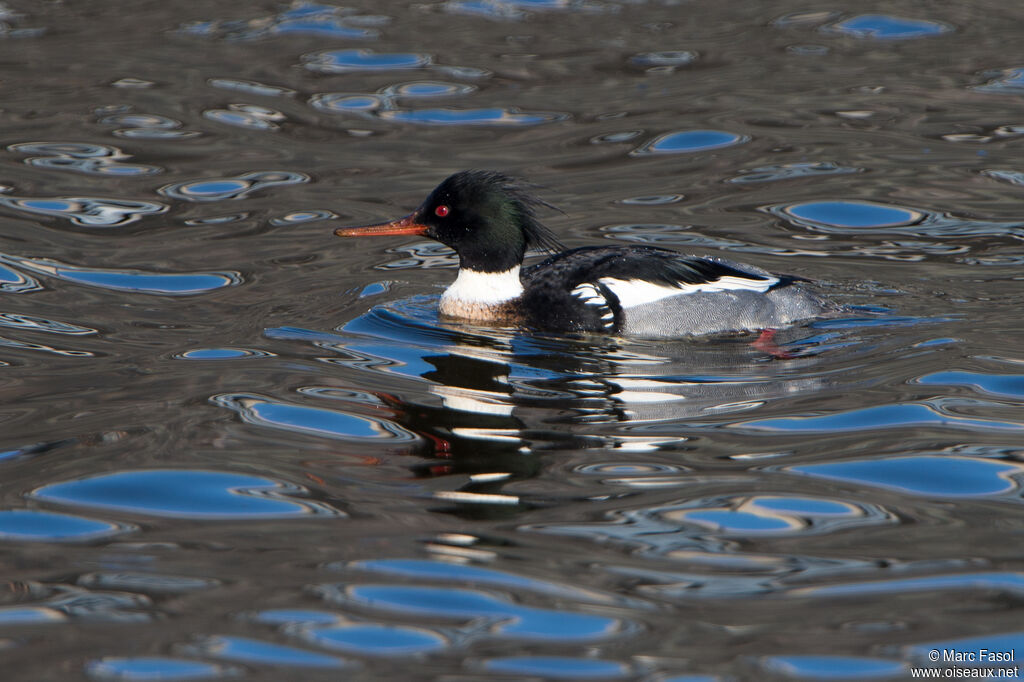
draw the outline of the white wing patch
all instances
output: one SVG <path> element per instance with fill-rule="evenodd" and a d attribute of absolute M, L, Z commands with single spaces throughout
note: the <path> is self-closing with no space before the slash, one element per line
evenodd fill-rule
<path fill-rule="evenodd" d="M 585 305 L 600 306 L 607 306 L 607 301 L 605 297 L 593 283 L 582 283 L 575 287 L 571 292 L 572 295 L 580 299 Z"/>
<path fill-rule="evenodd" d="M 731 276 L 725 276 L 718 279 L 697 284 L 682 283 L 679 287 L 650 281 L 634 279 L 627 280 L 608 277 L 601 278 L 599 282 L 605 285 L 618 297 L 620 306 L 624 309 L 652 303 L 673 296 L 691 294 L 701 292 L 710 293 L 732 291 L 751 291 L 763 293 L 780 281 L 778 277 L 759 278 L 755 279 Z"/>

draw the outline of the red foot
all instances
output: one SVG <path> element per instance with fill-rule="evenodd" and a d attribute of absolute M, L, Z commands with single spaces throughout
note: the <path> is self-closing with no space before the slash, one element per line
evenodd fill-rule
<path fill-rule="evenodd" d="M 791 353 L 782 349 L 775 343 L 774 338 L 776 331 L 775 329 L 763 329 L 760 333 L 759 337 L 750 344 L 757 350 L 778 359 L 790 359 L 794 357 Z"/>
<path fill-rule="evenodd" d="M 424 437 L 428 442 L 433 444 L 434 450 L 433 454 L 437 457 L 444 458 L 451 457 L 451 445 L 450 441 L 437 435 L 423 432 L 418 432 L 420 436 Z"/>

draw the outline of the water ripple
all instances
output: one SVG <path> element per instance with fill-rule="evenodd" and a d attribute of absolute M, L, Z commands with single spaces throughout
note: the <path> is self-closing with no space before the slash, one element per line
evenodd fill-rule
<path fill-rule="evenodd" d="M 307 625 L 298 630 L 299 635 L 311 643 L 326 648 L 366 656 L 415 656 L 444 650 L 452 646 L 451 639 L 437 631 L 416 627 L 362 623 L 346 623 L 326 625 Z"/>
<path fill-rule="evenodd" d="M 478 80 L 488 78 L 493 75 L 491 71 L 481 68 L 469 66 L 447 65 L 434 65 L 433 70 L 449 77 L 467 80 Z"/>
<path fill-rule="evenodd" d="M 988 374 L 973 372 L 951 370 L 930 373 L 917 379 L 915 383 L 926 385 L 959 386 L 968 387 L 983 395 L 1002 397 L 1020 400 L 1024 400 L 1024 374 Z"/>
<path fill-rule="evenodd" d="M 116 591 L 87 590 L 75 587 L 61 585 L 56 587 L 56 594 L 45 601 L 46 605 L 61 610 L 73 619 L 86 622 L 107 623 L 144 623 L 153 621 L 157 617 L 152 599 L 145 595 Z"/>
<path fill-rule="evenodd" d="M 741 170 L 738 175 L 727 179 L 726 182 L 737 184 L 743 184 L 769 182 L 799 178 L 860 173 L 864 172 L 865 168 L 841 166 L 831 161 L 827 162 L 808 162 L 773 165 Z"/>
<path fill-rule="evenodd" d="M 161 214 L 168 210 L 168 206 L 159 202 L 91 197 L 21 197 L 5 195 L 0 197 L 0 205 L 19 212 L 65 219 L 76 225 L 87 227 L 119 227 L 133 223 L 149 215 Z"/>
<path fill-rule="evenodd" d="M 629 63 L 634 66 L 645 69 L 649 73 L 671 73 L 680 67 L 691 65 L 698 59 L 698 53 L 694 51 L 684 50 L 667 51 L 640 53 L 630 58 Z"/>
<path fill-rule="evenodd" d="M 813 256 L 840 255 L 863 256 L 902 261 L 920 261 L 929 256 L 951 256 L 969 253 L 970 249 L 968 245 L 945 242 L 931 242 L 917 239 L 883 240 L 875 244 L 852 244 L 847 250 L 835 247 L 815 249 L 804 247 L 786 247 L 761 244 L 710 236 L 692 231 L 689 226 L 674 224 L 625 224 L 602 226 L 601 231 L 610 233 L 610 237 L 618 240 L 648 244 L 683 246 L 690 248 L 715 249 L 740 253 L 756 253 L 783 256 Z"/>
<path fill-rule="evenodd" d="M 664 195 L 649 195 L 625 198 L 615 202 L 627 205 L 654 206 L 677 203 L 686 198 L 681 194 L 666 194 Z"/>
<path fill-rule="evenodd" d="M 177 658 L 153 656 L 141 657 L 106 657 L 86 662 L 85 671 L 91 678 L 99 680 L 197 680 L 232 677 L 242 674 L 240 670 L 211 663 Z"/>
<path fill-rule="evenodd" d="M 804 11 L 791 12 L 776 18 L 771 21 L 771 25 L 780 28 L 787 28 L 820 25 L 826 22 L 836 20 L 841 16 L 837 11 L 821 10 L 802 10 Z"/>
<path fill-rule="evenodd" d="M 619 6 L 615 4 L 601 4 L 587 0 L 447 0 L 442 6 L 447 13 L 477 16 L 482 16 L 493 19 L 518 21 L 530 17 L 532 13 L 541 12 L 574 10 L 590 13 L 616 12 Z"/>
<path fill-rule="evenodd" d="M 243 281 L 240 273 L 227 271 L 219 272 L 161 273 L 132 269 L 117 269 L 95 268 L 71 265 L 52 259 L 24 257 L 0 253 L 0 262 L 41 275 L 49 276 L 74 283 L 114 290 L 156 295 L 184 296 L 207 293 L 225 287 L 238 285 Z"/>
<path fill-rule="evenodd" d="M 405 257 L 375 266 L 378 270 L 389 270 L 448 268 L 458 267 L 458 257 L 447 247 L 437 242 L 430 241 L 410 244 L 391 248 L 390 252 L 408 254 Z"/>
<path fill-rule="evenodd" d="M 583 465 L 575 469 L 576 473 L 598 477 L 602 484 L 627 487 L 637 489 L 655 489 L 688 485 L 691 480 L 692 470 L 688 467 L 639 461 L 626 462 L 607 462 Z M 640 448 L 631 448 L 629 442 L 622 444 L 626 450 L 648 449 L 642 446 L 654 446 L 671 444 L 674 439 L 666 438 L 662 443 L 657 439 L 644 439 Z"/>
<path fill-rule="evenodd" d="M 41 290 L 42 286 L 38 280 L 4 266 L 0 264 L 0 291 L 7 293 L 23 293 Z"/>
<path fill-rule="evenodd" d="M 332 74 L 359 71 L 385 71 L 423 68 L 432 64 L 432 58 L 429 54 L 413 53 L 379 53 L 366 49 L 342 49 L 302 55 L 305 68 L 315 72 Z"/>
<path fill-rule="evenodd" d="M 99 122 L 104 125 L 121 126 L 113 131 L 114 136 L 136 139 L 188 139 L 201 135 L 199 131 L 182 130 L 183 124 L 179 121 L 171 118 L 153 114 L 145 114 L 126 112 L 119 112 L 99 117 Z"/>
<path fill-rule="evenodd" d="M 760 419 L 730 424 L 728 428 L 776 433 L 813 434 L 856 432 L 877 429 L 923 427 L 983 430 L 1018 431 L 1024 430 L 1024 423 L 962 417 L 950 414 L 937 404 L 925 403 L 896 403 L 848 410 L 826 415 L 785 417 Z"/>
<path fill-rule="evenodd" d="M 278 20 L 271 30 L 277 34 L 321 35 L 336 38 L 373 38 L 379 34 L 375 29 L 364 26 L 350 25 L 371 17 L 347 17 L 343 15 L 343 9 L 325 6 L 305 5 L 306 11 L 296 9 L 280 14 Z M 380 23 L 388 20 L 388 17 L 373 17 L 372 23 Z"/>
<path fill-rule="evenodd" d="M 231 78 L 212 78 L 207 81 L 210 86 L 215 88 L 240 92 L 251 95 L 264 96 L 281 96 L 290 97 L 297 94 L 295 90 L 280 86 L 271 85 L 255 81 Z"/>
<path fill-rule="evenodd" d="M 77 143 L 36 142 L 9 145 L 8 150 L 20 153 L 37 155 L 25 159 L 25 163 L 42 168 L 58 170 L 68 170 L 95 175 L 118 176 L 137 176 L 157 174 L 163 172 L 163 168 L 151 165 L 126 163 L 131 157 L 116 147 L 97 144 Z"/>
<path fill-rule="evenodd" d="M 191 360 L 233 360 L 255 358 L 273 357 L 274 353 L 253 349 L 234 348 L 224 347 L 218 347 L 214 348 L 204 348 L 194 349 L 179 353 L 172 356 L 176 359 Z"/>
<path fill-rule="evenodd" d="M 241 222 L 250 218 L 251 213 L 243 211 L 227 214 L 211 215 L 183 220 L 184 224 L 192 226 L 197 225 L 224 225 Z"/>
<path fill-rule="evenodd" d="M 9 626 L 18 626 L 59 623 L 66 622 L 68 618 L 67 614 L 53 608 L 36 606 L 6 606 L 0 608 L 0 625 Z"/>
<path fill-rule="evenodd" d="M 568 114 L 556 112 L 524 112 L 512 107 L 506 108 L 470 108 L 466 109 L 442 108 L 411 110 L 392 110 L 380 112 L 379 117 L 384 120 L 425 125 L 516 126 L 533 126 L 568 119 Z"/>
<path fill-rule="evenodd" d="M 123 78 L 120 78 L 110 83 L 111 87 L 127 89 L 147 89 L 152 88 L 157 84 L 153 81 L 134 77 L 127 77 Z"/>
<path fill-rule="evenodd" d="M 98 330 L 91 328 L 44 318 L 13 313 L 0 313 L 0 327 L 6 327 L 24 330 L 75 336 L 96 334 Z"/>
<path fill-rule="evenodd" d="M 864 14 L 837 22 L 820 29 L 826 32 L 842 34 L 860 38 L 880 40 L 905 40 L 942 35 L 956 30 L 952 25 L 937 21 L 898 17 L 884 14 Z"/>
<path fill-rule="evenodd" d="M 779 495 L 765 495 L 692 501 L 677 507 L 668 507 L 649 511 L 663 523 L 693 526 L 711 529 L 718 534 L 732 536 L 823 533 L 860 526 L 891 522 L 893 517 L 887 512 L 873 505 L 858 504 L 832 499 Z"/>
<path fill-rule="evenodd" d="M 464 96 L 475 91 L 476 87 L 472 85 L 437 81 L 413 81 L 386 86 L 375 93 L 363 93 L 343 92 L 314 94 L 308 101 L 313 108 L 329 113 L 351 115 L 398 123 L 441 126 L 531 126 L 569 119 L 569 114 L 549 111 L 523 111 L 515 107 L 466 108 L 438 107 L 419 109 L 402 108 L 398 100 L 411 100 L 415 101 L 454 96 Z"/>
<path fill-rule="evenodd" d="M 466 95 L 474 92 L 477 88 L 473 85 L 436 81 L 414 81 L 387 86 L 380 91 L 381 96 L 389 98 L 429 98 Z"/>
<path fill-rule="evenodd" d="M 989 126 L 973 126 L 973 132 L 962 132 L 946 133 L 941 135 L 942 140 L 959 143 L 986 144 L 994 141 L 1014 139 L 1024 134 L 1024 126 L 1008 124 Z"/>
<path fill-rule="evenodd" d="M 984 72 L 983 77 L 990 79 L 985 83 L 972 88 L 982 92 L 1001 94 L 1018 95 L 1024 93 L 1024 67 L 1017 67 L 1000 70 Z"/>
<path fill-rule="evenodd" d="M 645 143 L 631 152 L 630 156 L 639 156 L 703 152 L 732 146 L 748 142 L 751 138 L 745 135 L 715 130 L 689 130 L 664 134 Z"/>
<path fill-rule="evenodd" d="M 186 653 L 197 656 L 217 658 L 228 661 L 256 665 L 287 666 L 301 668 L 330 668 L 349 667 L 351 663 L 338 657 L 256 639 L 245 637 L 220 635 L 204 637 L 184 649 Z"/>
<path fill-rule="evenodd" d="M 577 658 L 565 656 L 512 656 L 487 658 L 478 665 L 487 673 L 518 678 L 562 680 L 603 680 L 633 678 L 634 672 L 629 665 L 615 661 L 591 658 Z"/>
<path fill-rule="evenodd" d="M 90 542 L 138 530 L 135 526 L 91 519 L 79 516 L 38 510 L 0 510 L 0 541 L 68 542 Z"/>
<path fill-rule="evenodd" d="M 850 234 L 875 233 L 892 233 L 918 235 L 936 238 L 989 235 L 994 236 L 1024 236 L 1024 224 L 973 220 L 921 209 L 862 200 L 825 200 L 790 204 L 767 205 L 760 209 L 784 219 L 791 223 L 819 232 Z"/>
<path fill-rule="evenodd" d="M 278 626 L 307 625 L 326 626 L 335 625 L 342 621 L 338 614 L 320 610 L 289 608 L 279 608 L 262 610 L 251 615 L 252 620 L 259 623 Z"/>
<path fill-rule="evenodd" d="M 455 582 L 465 585 L 472 584 L 481 584 L 501 587 L 517 594 L 524 590 L 560 598 L 568 598 L 591 603 L 612 603 L 623 602 L 622 598 L 610 597 L 591 590 L 583 590 L 571 585 L 538 580 L 490 568 L 433 560 L 407 559 L 382 559 L 378 560 L 360 560 L 330 566 L 338 570 L 352 569 L 364 571 L 380 576 L 390 575 L 436 581 Z"/>
<path fill-rule="evenodd" d="M 187 181 L 165 185 L 156 191 L 169 198 L 193 202 L 212 202 L 243 199 L 257 191 L 276 186 L 307 183 L 311 181 L 311 177 L 305 173 L 286 171 L 256 171 L 242 174 L 234 177 L 212 178 Z"/>
<path fill-rule="evenodd" d="M 35 27 L 17 26 L 23 23 L 26 15 L 11 9 L 4 5 L 0 7 L 0 39 L 16 39 L 37 38 L 43 36 L 49 30 L 45 27 Z"/>
<path fill-rule="evenodd" d="M 479 621 L 486 624 L 486 632 L 491 636 L 517 640 L 540 640 L 566 643 L 601 640 L 620 635 L 629 624 L 614 618 L 527 606 L 483 591 L 453 587 L 443 588 L 393 584 L 319 585 L 315 591 L 330 602 L 393 614 L 416 615 L 440 620 Z"/>
<path fill-rule="evenodd" d="M 388 420 L 348 413 L 344 411 L 306 406 L 278 401 L 260 395 L 244 394 L 220 394 L 210 398 L 213 404 L 233 410 L 246 422 L 251 424 L 329 438 L 352 441 L 370 441 L 379 440 L 407 443 L 419 440 L 415 434 Z"/>
<path fill-rule="evenodd" d="M 310 209 L 306 210 L 293 212 L 279 217 L 273 218 L 269 221 L 271 225 L 278 226 L 292 225 L 323 220 L 336 219 L 338 215 L 331 211 L 323 209 Z"/>
<path fill-rule="evenodd" d="M 31 498 L 51 503 L 105 509 L 144 515 L 196 519 L 251 519 L 286 518 L 313 515 L 344 516 L 342 512 L 323 503 L 299 499 L 308 493 L 301 487 L 268 478 L 230 472 L 180 469 L 122 471 L 48 484 L 29 493 Z"/>
<path fill-rule="evenodd" d="M 203 112 L 204 118 L 228 125 L 254 130 L 264 130 L 271 131 L 280 129 L 280 124 L 286 117 L 282 112 L 270 108 L 247 104 L 230 104 L 227 109 L 210 109 Z"/>
<path fill-rule="evenodd" d="M 624 131 L 618 131 L 595 136 L 588 141 L 593 144 L 617 144 L 631 141 L 643 135 L 644 130 L 626 130 Z"/>
<path fill-rule="evenodd" d="M 0 347 L 43 352 L 68 357 L 93 357 L 96 355 L 90 351 L 57 348 L 46 344 L 36 343 L 17 340 L 4 337 L 0 337 Z"/>
<path fill-rule="evenodd" d="M 765 207 L 770 212 L 788 217 L 803 225 L 814 226 L 820 229 L 835 228 L 874 228 L 878 229 L 914 226 L 923 222 L 929 214 L 924 211 L 897 206 L 865 201 L 840 200 L 840 201 L 820 201 L 789 205 L 780 205 Z"/>
<path fill-rule="evenodd" d="M 980 174 L 1007 183 L 1020 186 L 1024 186 L 1024 172 L 1013 170 L 991 169 L 980 170 Z"/>
<path fill-rule="evenodd" d="M 938 593 L 961 592 L 976 592 L 980 591 L 1001 593 L 1018 597 L 1024 596 L 1024 574 L 1012 572 L 978 572 L 950 575 L 942 575 L 857 582 L 850 582 L 818 586 L 792 588 L 788 593 L 795 597 L 806 597 L 832 599 L 837 598 L 851 598 L 862 599 L 869 596 L 888 595 L 902 595 L 915 592 L 934 592 Z"/>
<path fill-rule="evenodd" d="M 113 572 L 101 571 L 81 575 L 76 582 L 77 585 L 91 589 L 114 590 L 137 592 L 152 595 L 167 595 L 186 594 L 218 587 L 224 585 L 222 581 L 212 578 L 182 576 L 141 572 L 131 572 L 125 571 Z"/>
<path fill-rule="evenodd" d="M 310 98 L 310 106 L 328 113 L 371 116 L 384 121 L 400 123 L 439 126 L 510 126 L 515 127 L 539 125 L 568 119 L 570 115 L 560 112 L 523 111 L 515 107 L 465 108 L 440 107 L 420 109 L 403 109 L 394 104 L 395 94 L 321 93 Z M 451 90 L 443 94 L 464 94 L 465 89 Z M 416 97 L 443 96 L 439 91 L 431 95 L 421 94 Z"/>
<path fill-rule="evenodd" d="M 319 93 L 312 96 L 309 101 L 313 108 L 329 113 L 368 114 L 383 108 L 386 104 L 386 98 L 373 94 L 347 93 Z"/>
<path fill-rule="evenodd" d="M 973 457 L 930 455 L 911 455 L 870 459 L 847 459 L 837 462 L 792 466 L 788 471 L 846 483 L 858 489 L 864 485 L 882 487 L 908 494 L 933 497 L 973 497 L 1010 494 L 1018 492 L 1024 479 L 1024 466 L 1006 461 Z"/>
<path fill-rule="evenodd" d="M 537 524 L 523 529 L 553 535 L 585 538 L 598 543 L 626 543 L 631 546 L 631 553 L 692 562 L 718 570 L 751 571 L 751 577 L 695 577 L 686 592 L 696 598 L 766 593 L 774 589 L 765 579 L 765 574 L 785 575 L 792 572 L 793 566 L 777 557 L 738 556 L 727 550 L 728 544 L 738 539 L 761 538 L 797 538 L 899 523 L 897 517 L 886 509 L 874 504 L 798 495 L 756 495 L 747 494 L 689 499 L 674 504 L 617 511 L 612 520 L 606 522 Z M 691 475 L 691 484 L 700 483 Z"/>
<path fill-rule="evenodd" d="M 529 14 L 518 7 L 518 3 L 501 0 L 448 0 L 441 5 L 447 13 L 475 16 L 482 16 L 494 19 L 513 20 L 522 20 Z"/>
<path fill-rule="evenodd" d="M 199 37 L 233 40 L 254 40 L 279 35 L 319 36 L 338 39 L 366 39 L 375 37 L 379 34 L 372 26 L 387 22 L 389 17 L 373 15 L 357 15 L 352 9 L 323 4 L 299 2 L 276 14 L 245 20 L 218 20 L 196 21 L 181 25 L 178 30 L 181 34 Z"/>

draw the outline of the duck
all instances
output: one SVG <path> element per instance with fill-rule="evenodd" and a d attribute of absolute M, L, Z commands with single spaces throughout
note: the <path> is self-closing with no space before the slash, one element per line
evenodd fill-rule
<path fill-rule="evenodd" d="M 836 313 L 837 306 L 822 296 L 808 278 L 773 273 L 755 266 L 711 256 L 696 256 L 649 245 L 597 245 L 566 249 L 556 235 L 536 218 L 539 208 L 555 208 L 533 194 L 524 182 L 496 170 L 463 170 L 444 179 L 410 215 L 388 222 L 337 228 L 334 235 L 346 237 L 420 234 L 453 249 L 460 260 L 457 277 L 439 298 L 439 316 L 475 324 L 513 326 L 540 332 L 598 334 L 657 339 L 669 339 L 735 332 L 767 332 Z M 551 254 L 540 262 L 523 267 L 530 250 Z"/>

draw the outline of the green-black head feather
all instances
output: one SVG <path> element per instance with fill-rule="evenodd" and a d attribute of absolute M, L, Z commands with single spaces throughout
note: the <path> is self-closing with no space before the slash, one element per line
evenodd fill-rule
<path fill-rule="evenodd" d="M 555 208 L 531 193 L 521 181 L 499 172 L 486 170 L 469 170 L 456 173 L 444 180 L 428 197 L 417 211 L 418 221 L 430 228 L 426 234 L 458 251 L 462 266 L 481 271 L 504 271 L 521 263 L 528 249 L 555 252 L 565 249 L 557 237 L 537 219 L 536 212 L 539 207 Z"/>

